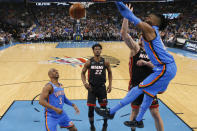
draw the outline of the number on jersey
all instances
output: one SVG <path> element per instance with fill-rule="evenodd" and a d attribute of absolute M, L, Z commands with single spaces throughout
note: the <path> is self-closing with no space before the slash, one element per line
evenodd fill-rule
<path fill-rule="evenodd" d="M 103 70 L 96 70 L 95 75 L 101 75 L 102 71 Z"/>
<path fill-rule="evenodd" d="M 59 97 L 60 102 L 58 103 L 61 104 L 62 104 L 62 97 Z"/>

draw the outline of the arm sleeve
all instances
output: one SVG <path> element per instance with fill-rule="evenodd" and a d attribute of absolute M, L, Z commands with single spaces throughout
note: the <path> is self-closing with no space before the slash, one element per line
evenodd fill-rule
<path fill-rule="evenodd" d="M 64 94 L 64 103 L 70 105 L 71 107 L 73 103 L 69 100 L 68 100 L 66 96 Z"/>
<path fill-rule="evenodd" d="M 126 18 L 130 21 L 134 23 L 135 26 L 141 22 L 142 22 L 141 19 L 140 19 L 134 15 L 132 11 L 122 2 L 116 2 L 116 5 L 118 9 L 122 16 Z"/>

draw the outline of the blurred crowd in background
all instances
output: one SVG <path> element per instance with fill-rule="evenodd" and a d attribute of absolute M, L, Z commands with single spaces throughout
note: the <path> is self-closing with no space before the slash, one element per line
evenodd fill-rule
<path fill-rule="evenodd" d="M 34 42 L 51 41 L 55 42 L 73 40 L 73 35 L 75 32 L 76 24 L 76 20 L 72 19 L 69 15 L 69 5 L 65 6 L 49 5 L 51 6 L 37 6 L 32 3 L 27 5 L 23 3 L 0 3 L 0 45 L 7 44 L 14 41 L 25 42 Z M 167 43 L 171 43 L 176 42 L 176 38 L 179 37 L 186 39 L 197 41 L 197 3 L 185 2 L 170 2 L 154 3 L 148 4 L 142 2 L 137 3 L 131 3 L 134 8 L 134 12 L 137 16 L 143 20 L 147 15 L 149 13 L 154 12 L 158 12 L 163 14 L 172 13 L 181 13 L 178 17 L 173 19 L 169 19 L 169 23 L 167 28 L 161 34 L 163 40 Z M 122 18 L 116 7 L 114 3 L 95 3 L 86 9 L 86 17 L 80 20 L 81 28 L 81 32 L 84 40 L 105 41 L 120 41 L 121 37 L 120 30 L 122 22 Z M 130 28 L 129 32 L 133 38 L 138 38 L 140 32 L 130 22 L 129 27 Z"/>

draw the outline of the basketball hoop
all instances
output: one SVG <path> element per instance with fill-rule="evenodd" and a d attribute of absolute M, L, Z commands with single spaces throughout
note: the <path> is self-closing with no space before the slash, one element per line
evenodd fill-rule
<path fill-rule="evenodd" d="M 95 4 L 92 2 L 79 2 L 84 5 L 85 8 L 89 8 L 90 5 Z M 79 3 L 77 2 L 69 2 L 73 4 L 75 3 Z"/>

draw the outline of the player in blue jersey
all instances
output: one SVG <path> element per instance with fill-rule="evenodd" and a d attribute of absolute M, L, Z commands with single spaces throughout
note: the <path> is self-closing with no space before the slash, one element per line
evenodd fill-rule
<path fill-rule="evenodd" d="M 79 110 L 77 106 L 67 99 L 64 93 L 64 89 L 62 88 L 62 84 L 61 84 L 58 82 L 59 74 L 57 70 L 53 68 L 49 70 L 48 75 L 51 80 L 50 82 L 46 84 L 41 93 L 39 101 L 39 104 L 45 107 L 45 117 L 46 131 L 56 131 L 57 129 L 57 125 L 58 125 L 62 128 L 66 128 L 70 131 L 77 131 L 77 129 L 74 125 L 73 123 L 68 116 L 64 110 L 63 112 L 63 107 L 64 103 L 69 105 L 73 107 L 75 109 L 76 113 L 79 113 Z"/>
<path fill-rule="evenodd" d="M 163 15 L 153 13 L 149 15 L 146 18 L 145 22 L 144 22 L 133 14 L 132 9 L 134 9 L 129 6 L 124 5 L 123 2 L 116 2 L 116 4 L 122 16 L 127 19 L 140 29 L 142 30 L 143 35 L 144 47 L 147 54 L 150 60 L 154 66 L 153 71 L 150 75 L 137 86 L 131 89 L 125 97 L 116 105 L 113 108 L 109 109 L 104 109 L 97 107 L 95 109 L 96 112 L 100 115 L 107 118 L 112 119 L 113 119 L 114 116 L 116 111 L 128 104 L 134 101 L 139 95 L 144 94 L 143 102 L 142 103 L 138 114 L 136 118 L 132 121 L 128 121 L 124 122 L 125 125 L 130 127 L 134 127 L 143 128 L 144 126 L 142 119 L 145 113 L 150 106 L 153 100 L 154 96 L 165 91 L 166 90 L 169 83 L 175 76 L 177 71 L 177 68 L 173 57 L 166 51 L 163 43 L 160 37 L 159 30 L 164 30 L 167 25 L 167 21 Z"/>

